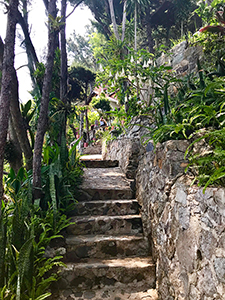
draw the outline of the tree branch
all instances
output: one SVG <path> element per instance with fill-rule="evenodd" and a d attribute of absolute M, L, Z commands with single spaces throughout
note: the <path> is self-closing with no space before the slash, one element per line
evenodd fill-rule
<path fill-rule="evenodd" d="M 18 10 L 17 15 L 18 23 L 19 23 L 23 31 L 23 32 L 25 39 L 26 48 L 30 53 L 32 57 L 33 61 L 36 67 L 38 62 L 38 60 L 35 49 L 32 42 L 30 38 L 30 35 L 28 30 L 27 25 L 21 13 Z"/>
<path fill-rule="evenodd" d="M 65 17 L 67 18 L 72 15 L 75 10 L 84 0 L 80 0 L 74 7 L 73 10 Z"/>

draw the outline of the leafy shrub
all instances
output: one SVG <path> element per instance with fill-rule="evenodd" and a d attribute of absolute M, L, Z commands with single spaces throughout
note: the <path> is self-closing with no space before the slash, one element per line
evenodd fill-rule
<path fill-rule="evenodd" d="M 50 284 L 58 279 L 58 271 L 53 271 L 54 266 L 63 266 L 60 255 L 50 259 L 45 256 L 45 250 L 51 240 L 58 237 L 61 230 L 66 227 L 69 223 L 65 216 L 56 215 L 51 205 L 46 212 L 40 210 L 38 203 L 32 204 L 32 197 L 30 181 L 28 179 L 28 175 L 24 169 L 20 169 L 16 176 L 12 169 L 6 180 L 6 190 L 8 197 L 8 203 L 2 202 L 2 208 L 0 222 L 0 299 L 9 300 L 14 299 L 18 300 L 22 299 L 24 300 L 28 299 L 37 300 L 45 299 L 51 295 L 48 291 Z"/>

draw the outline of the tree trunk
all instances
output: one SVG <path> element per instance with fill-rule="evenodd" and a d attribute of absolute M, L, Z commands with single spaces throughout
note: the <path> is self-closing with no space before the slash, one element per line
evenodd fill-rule
<path fill-rule="evenodd" d="M 10 162 L 10 166 L 15 172 L 17 174 L 19 170 L 23 165 L 22 150 L 21 150 L 19 141 L 12 122 L 12 118 L 10 118 L 9 121 L 9 131 L 8 129 L 9 135 L 9 140 L 12 144 L 14 149 L 13 150 L 13 156 L 11 160 L 10 158 L 9 164 Z"/>
<path fill-rule="evenodd" d="M 67 88 L 68 70 L 67 61 L 66 40 L 66 31 L 65 33 L 66 26 L 66 16 L 67 0 L 61 0 L 61 21 L 63 24 L 60 29 L 60 48 L 61 52 L 60 53 L 61 59 L 60 80 L 60 99 L 65 105 L 67 102 Z M 58 141 L 60 145 L 61 143 L 61 139 L 62 135 L 66 136 L 66 127 L 67 113 L 65 109 L 64 117 L 62 121 L 62 126 L 60 131 Z"/>
<path fill-rule="evenodd" d="M 13 83 L 14 67 L 14 63 L 15 37 L 16 26 L 17 20 L 16 18 L 19 1 L 17 0 L 11 0 L 9 3 L 8 11 L 7 26 L 5 43 L 4 50 L 2 70 L 2 83 L 0 97 L 0 200 L 2 199 L 3 193 L 3 187 L 2 183 L 3 175 L 4 151 L 7 135 L 8 126 L 9 118 L 10 99 L 11 91 Z M 1 216 L 1 200 L 0 202 L 0 218 Z"/>
<path fill-rule="evenodd" d="M 137 3 L 135 0 L 135 9 L 134 24 L 134 48 L 136 54 L 137 48 Z"/>
<path fill-rule="evenodd" d="M 90 136 L 89 125 L 88 114 L 88 110 L 86 107 L 85 111 L 86 125 L 86 142 L 89 143 L 90 141 Z"/>
<path fill-rule="evenodd" d="M 0 36 L 0 70 L 2 70 L 3 57 L 4 49 L 4 44 Z M 1 80 L 0 83 L 1 85 Z"/>
<path fill-rule="evenodd" d="M 60 40 L 61 60 L 61 65 L 60 84 L 60 99 L 65 103 L 66 103 L 67 85 L 68 72 L 67 63 L 66 41 L 66 35 L 65 31 L 66 25 L 66 14 L 67 0 L 61 0 L 61 22 L 64 24 L 61 26 L 60 33 Z"/>
<path fill-rule="evenodd" d="M 125 36 L 126 21 L 126 14 L 127 4 L 127 0 L 124 0 L 123 13 L 122 28 L 122 36 L 121 40 L 123 43 Z"/>
<path fill-rule="evenodd" d="M 113 26 L 113 30 L 116 38 L 117 40 L 121 40 L 120 39 L 117 26 L 115 16 L 113 4 L 113 0 L 108 0 L 110 9 L 111 18 Z"/>
<path fill-rule="evenodd" d="M 51 87 L 52 76 L 54 61 L 56 46 L 57 44 L 58 30 L 49 18 L 48 33 L 48 52 L 47 57 L 46 68 L 43 83 L 41 104 L 40 107 L 40 112 L 38 122 L 34 148 L 33 165 L 33 200 L 40 198 L 42 194 L 41 189 L 41 160 L 42 150 L 45 132 L 46 132 L 48 117 L 49 95 L 50 95 Z M 57 14 L 56 5 L 56 0 L 50 0 L 48 4 L 48 13 L 54 20 Z"/>
<path fill-rule="evenodd" d="M 19 141 L 14 145 L 19 148 L 18 149 L 18 153 L 22 150 L 24 154 L 26 162 L 26 166 L 27 170 L 31 169 L 32 167 L 32 158 L 33 154 L 32 151 L 24 124 L 19 105 L 18 84 L 17 74 L 14 68 L 12 79 L 10 98 L 10 106 L 11 122 L 14 129 L 15 134 L 17 134 L 17 139 L 15 136 L 14 139 L 15 140 Z M 2 41 L 0 39 L 0 70 L 2 69 L 1 67 L 1 63 L 3 59 L 2 53 L 1 49 L 4 49 L 4 45 Z M 1 89 L 1 84 L 0 87 Z"/>
<path fill-rule="evenodd" d="M 32 161 L 33 155 L 29 140 L 27 135 L 27 131 L 22 117 L 19 105 L 18 85 L 18 81 L 16 73 L 16 71 L 14 70 L 12 86 L 12 92 L 10 96 L 10 112 L 13 126 L 18 138 L 20 146 L 24 154 L 26 163 L 26 169 L 28 170 L 32 169 Z"/>
<path fill-rule="evenodd" d="M 88 89 L 88 85 L 86 82 L 85 93 L 86 94 L 85 97 L 86 97 L 85 100 L 86 109 L 85 110 L 86 126 L 86 142 L 90 143 L 89 142 L 90 140 L 89 125 L 88 115 L 88 111 L 87 107 L 89 103 L 88 102 L 88 95 L 87 97 Z M 90 89 L 90 93 L 91 95 L 91 91 Z"/>
<path fill-rule="evenodd" d="M 83 140 L 84 126 L 84 113 L 85 112 L 81 111 L 80 116 L 80 137 L 81 139 L 79 143 L 79 151 L 81 155 L 83 152 L 83 146 L 84 138 Z"/>

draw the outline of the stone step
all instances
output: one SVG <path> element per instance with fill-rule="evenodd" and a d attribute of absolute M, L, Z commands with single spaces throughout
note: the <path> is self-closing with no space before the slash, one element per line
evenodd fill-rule
<path fill-rule="evenodd" d="M 62 291 L 50 298 L 50 300 L 88 300 L 86 299 L 99 300 L 103 299 L 112 300 L 157 300 L 158 298 L 157 292 L 155 289 L 151 289 L 144 291 L 141 290 L 140 292 L 138 288 L 134 289 L 128 290 L 126 285 L 123 286 L 109 287 L 108 287 L 97 290 L 87 290 L 77 291 L 73 289 L 69 289 Z"/>
<path fill-rule="evenodd" d="M 108 168 L 117 167 L 119 166 L 119 162 L 117 160 L 111 161 L 113 160 L 85 160 L 87 159 L 83 160 L 81 158 L 82 162 L 86 168 Z"/>
<path fill-rule="evenodd" d="M 128 199 L 133 199 L 133 189 L 134 181 L 126 179 L 125 175 L 121 172 L 120 168 L 88 168 L 84 169 L 83 182 L 80 188 L 80 195 L 78 198 L 79 201 L 104 200 L 108 200 L 115 199 L 113 200 Z"/>
<path fill-rule="evenodd" d="M 99 215 L 123 215 L 128 214 L 130 215 L 135 214 L 139 214 L 140 210 L 140 205 L 139 205 L 137 200 L 133 199 L 131 200 L 103 200 L 93 201 L 83 202 L 79 202 L 75 205 L 75 209 L 69 213 L 69 216 L 76 215 L 92 215 L 90 216 Z"/>
<path fill-rule="evenodd" d="M 108 234 L 119 235 L 123 234 L 134 235 L 142 232 L 142 220 L 140 215 L 127 215 L 123 216 L 76 216 L 71 218 L 71 222 L 76 222 L 68 226 L 66 230 L 69 235 L 77 235 L 100 234 Z"/>
<path fill-rule="evenodd" d="M 62 269 L 60 275 L 61 277 L 54 287 L 63 290 L 74 288 L 78 291 L 82 291 L 87 289 L 92 290 L 96 290 L 103 287 L 109 286 L 118 286 L 121 284 L 126 285 L 127 290 L 131 289 L 137 286 L 143 291 L 148 289 L 155 288 L 155 267 L 150 258 L 143 257 L 143 258 L 132 257 L 130 258 L 105 260 L 99 259 L 91 259 L 87 262 L 77 263 L 76 264 L 70 263 L 66 265 L 68 267 Z"/>
<path fill-rule="evenodd" d="M 109 200 L 113 199 L 117 200 L 124 199 L 130 199 L 134 198 L 134 194 L 132 190 L 130 188 L 128 189 L 103 189 L 97 188 L 99 189 L 94 188 L 94 189 L 87 188 L 79 191 L 80 195 L 77 198 L 78 201 L 83 201 L 102 200 Z"/>
<path fill-rule="evenodd" d="M 140 235 L 130 236 L 125 235 L 123 236 L 97 235 L 75 236 L 70 236 L 66 238 L 66 254 L 64 257 L 64 261 L 71 262 L 76 262 L 82 259 L 87 258 L 99 258 L 104 259 L 114 257 L 143 256 L 149 255 L 149 248 L 147 239 L 143 238 L 143 234 L 138 234 Z"/>

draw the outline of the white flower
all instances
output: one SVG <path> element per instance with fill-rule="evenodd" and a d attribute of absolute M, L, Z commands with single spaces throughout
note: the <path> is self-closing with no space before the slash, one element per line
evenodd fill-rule
<path fill-rule="evenodd" d="M 148 66 L 152 64 L 152 61 L 149 57 L 148 63 L 147 61 Z"/>
<path fill-rule="evenodd" d="M 99 64 L 99 69 L 101 73 L 103 70 L 103 68 L 101 64 Z"/>
<path fill-rule="evenodd" d="M 123 76 L 125 76 L 124 68 L 122 68 L 122 71 L 120 75 Z"/>

